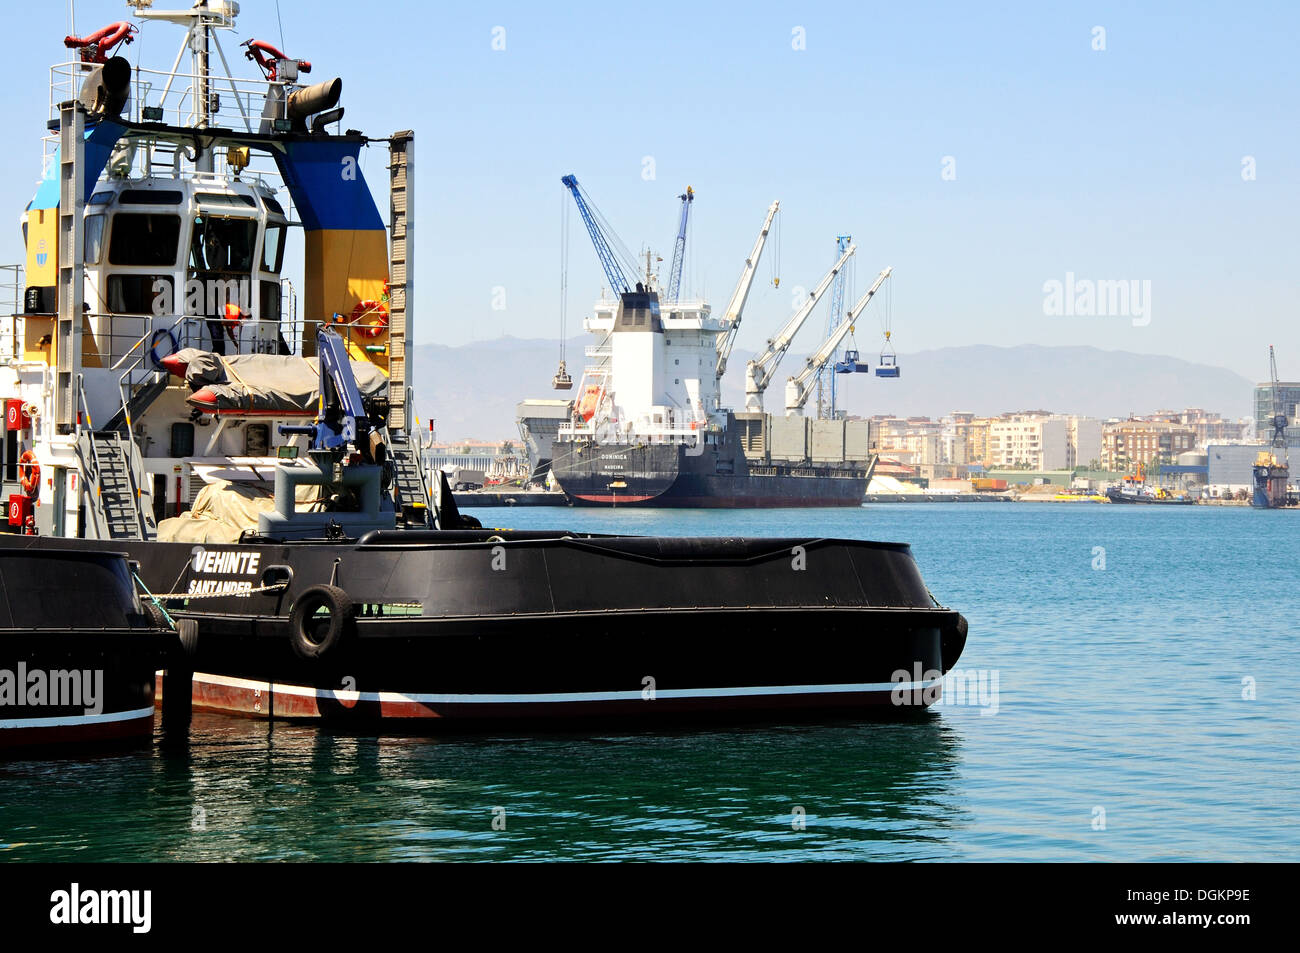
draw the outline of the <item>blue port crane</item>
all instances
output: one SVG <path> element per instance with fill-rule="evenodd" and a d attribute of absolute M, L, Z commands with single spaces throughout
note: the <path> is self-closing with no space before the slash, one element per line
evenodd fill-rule
<path fill-rule="evenodd" d="M 827 366 L 823 366 L 817 377 L 817 399 L 818 417 L 822 419 L 834 419 L 836 415 L 837 389 L 835 373 Z M 838 272 L 831 290 L 831 300 L 826 329 L 826 337 L 832 335 L 839 326 L 844 317 L 844 310 L 848 269 Z M 836 237 L 837 255 L 842 255 L 852 241 L 851 235 L 840 235 Z M 825 398 L 829 389 L 829 401 Z"/>
<path fill-rule="evenodd" d="M 666 301 L 670 303 L 678 301 L 685 252 L 687 228 L 690 208 L 694 198 L 693 188 L 688 186 L 686 192 L 678 197 L 682 201 L 679 226 L 675 243 L 673 257 L 670 270 L 668 289 Z"/>
<path fill-rule="evenodd" d="M 627 293 L 632 290 L 614 249 L 611 245 L 611 238 L 617 242 L 616 236 L 606 234 L 609 229 L 607 225 L 581 189 L 575 176 L 571 174 L 562 177 L 562 183 L 572 194 L 588 231 L 612 290 L 616 293 Z"/>

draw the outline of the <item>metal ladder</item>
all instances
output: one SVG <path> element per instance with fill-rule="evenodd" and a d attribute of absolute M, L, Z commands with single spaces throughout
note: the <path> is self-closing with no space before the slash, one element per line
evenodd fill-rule
<path fill-rule="evenodd" d="M 115 431 L 101 431 L 83 430 L 78 438 L 77 451 L 82 463 L 83 478 L 87 483 L 88 507 L 97 539 L 150 539 L 156 532 L 152 510 L 140 507 L 140 493 L 135 476 L 135 448 L 130 439 Z"/>
<path fill-rule="evenodd" d="M 413 330 L 408 305 L 413 302 L 414 276 L 407 270 L 414 251 L 413 193 L 414 181 L 414 151 L 413 134 L 410 130 L 395 133 L 390 140 L 390 219 L 391 237 L 389 271 L 389 392 L 402 398 L 391 402 L 389 423 L 392 430 L 409 431 L 412 410 L 408 403 L 407 394 L 410 384 L 408 359 Z"/>
<path fill-rule="evenodd" d="M 414 445 L 401 432 L 390 432 L 389 454 L 395 469 L 395 483 L 398 494 L 397 505 L 408 526 L 431 527 L 431 516 L 430 497 Z"/>

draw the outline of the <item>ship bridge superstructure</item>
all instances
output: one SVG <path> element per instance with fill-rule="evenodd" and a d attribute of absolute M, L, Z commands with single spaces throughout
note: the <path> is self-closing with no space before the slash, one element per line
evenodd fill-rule
<path fill-rule="evenodd" d="M 574 419 L 560 429 L 560 439 L 599 438 L 602 443 L 622 444 L 632 442 L 696 444 L 714 438 L 726 421 L 715 370 L 717 338 L 726 326 L 713 314 L 709 304 L 699 299 L 680 299 L 668 309 L 661 308 L 656 291 L 640 292 L 598 299 L 583 327 L 594 339 L 586 349 L 588 364 L 576 398 Z"/>
<path fill-rule="evenodd" d="M 32 200 L 20 215 L 26 248 L 20 307 L 5 331 L 0 395 L 22 408 L 4 450 L 4 492 L 13 496 L 26 457 L 43 472 L 26 491 L 30 528 L 95 536 L 150 535 L 158 519 L 185 511 L 211 473 L 256 481 L 288 444 L 278 428 L 303 416 L 297 407 L 266 410 L 254 399 L 195 406 L 200 381 L 183 375 L 193 353 L 214 355 L 222 385 L 257 391 L 256 382 L 238 380 L 250 355 L 283 360 L 312 357 L 319 326 L 329 325 L 343 337 L 350 359 L 387 377 L 395 457 L 403 454 L 412 416 L 406 362 L 412 248 L 413 136 L 407 131 L 377 141 L 343 125 L 341 78 L 308 84 L 312 64 L 255 39 L 225 48 L 240 6 L 229 0 L 200 0 L 186 10 L 156 10 L 148 3 L 132 2 L 134 20 L 63 41 L 73 55 L 50 69 L 50 117 L 41 140 L 42 171 Z M 387 223 L 365 181 L 366 149 L 379 143 L 391 185 Z M 146 44 L 127 45 L 142 31 L 179 42 L 171 67 L 151 67 L 138 55 Z M 114 468 L 126 526 L 84 506 L 107 495 L 93 482 Z M 244 56 L 261 75 L 238 76 L 230 66 Z"/>

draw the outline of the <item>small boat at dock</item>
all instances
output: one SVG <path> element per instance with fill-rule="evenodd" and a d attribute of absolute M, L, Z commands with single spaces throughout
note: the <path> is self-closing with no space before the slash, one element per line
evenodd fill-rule
<path fill-rule="evenodd" d="M 0 751 L 106 743 L 151 737 L 154 719 L 154 674 L 175 641 L 175 634 L 142 606 L 136 595 L 131 570 L 124 556 L 92 548 L 73 550 L 0 547 Z"/>

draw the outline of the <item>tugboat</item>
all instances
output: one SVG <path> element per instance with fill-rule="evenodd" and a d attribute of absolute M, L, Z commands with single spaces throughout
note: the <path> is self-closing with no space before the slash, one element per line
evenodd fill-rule
<path fill-rule="evenodd" d="M 104 43 L 68 38 L 80 60 L 54 71 L 75 88 L 57 96 L 55 174 L 27 208 L 27 289 L 0 379 L 10 422 L 3 460 L 11 517 L 0 548 L 48 554 L 118 549 L 136 563 L 143 591 L 174 616 L 191 671 L 194 706 L 261 717 L 323 718 L 354 722 L 426 719 L 483 720 L 766 713 L 796 709 L 853 711 L 935 700 L 937 686 L 965 646 L 966 620 L 931 597 L 905 544 L 819 539 L 663 539 L 485 529 L 460 513 L 446 481 L 424 485 L 405 349 L 412 333 L 414 138 L 410 131 L 374 141 L 353 130 L 333 134 L 342 82 L 298 85 L 310 65 L 254 39 L 244 45 L 264 77 L 255 82 L 211 75 L 208 56 L 234 22 L 235 4 L 208 1 L 187 12 L 137 10 L 136 17 L 185 25 L 195 71 L 126 83 Z M 390 195 L 388 232 L 361 173 L 360 149 L 378 143 L 387 148 Z M 286 243 L 297 221 L 304 230 L 303 317 L 296 293 L 279 273 Z M 217 284 L 256 290 L 233 301 L 208 297 Z M 199 95 L 167 96 L 188 81 Z"/>
<path fill-rule="evenodd" d="M 140 605 L 126 559 L 120 554 L 87 549 L 74 552 L 0 547 L 0 751 L 120 742 L 151 737 L 153 728 L 155 671 L 175 642 L 174 632 Z"/>
<path fill-rule="evenodd" d="M 1189 505 L 1197 502 L 1187 495 L 1177 495 L 1162 487 L 1153 487 L 1145 482 L 1143 468 L 1139 465 L 1136 475 L 1125 476 L 1121 485 L 1108 487 L 1105 492 L 1106 498 L 1113 503 L 1140 504 Z"/>

